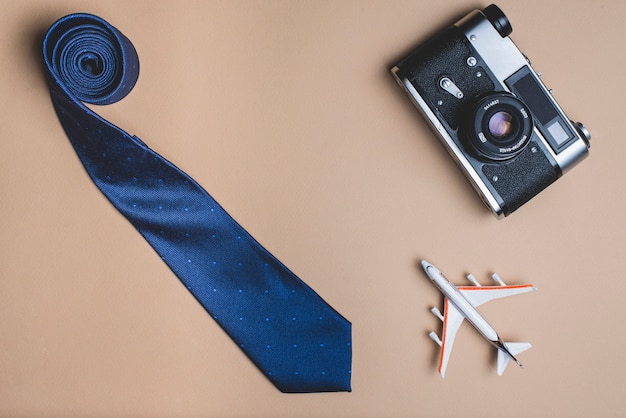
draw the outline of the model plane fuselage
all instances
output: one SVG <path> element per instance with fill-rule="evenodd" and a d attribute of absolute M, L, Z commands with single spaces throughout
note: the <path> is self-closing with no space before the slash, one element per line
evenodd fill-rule
<path fill-rule="evenodd" d="M 501 375 L 511 359 L 521 366 L 515 355 L 531 347 L 530 343 L 505 343 L 494 329 L 476 309 L 480 305 L 489 301 L 495 299 L 536 290 L 534 286 L 530 284 L 512 286 L 508 286 L 495 274 L 491 277 L 497 282 L 498 286 L 482 286 L 469 274 L 468 279 L 475 285 L 458 287 L 448 281 L 436 267 L 424 260 L 422 265 L 427 275 L 438 289 L 445 295 L 443 315 L 436 307 L 431 310 L 443 323 L 443 329 L 441 339 L 432 331 L 429 336 L 441 346 L 439 373 L 444 377 L 455 336 L 464 318 L 474 326 L 487 341 L 498 349 L 498 358 L 497 373 Z"/>

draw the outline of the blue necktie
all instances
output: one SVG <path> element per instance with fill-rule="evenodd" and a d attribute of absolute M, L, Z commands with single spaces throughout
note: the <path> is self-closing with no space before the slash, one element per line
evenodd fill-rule
<path fill-rule="evenodd" d="M 214 199 L 190 177 L 151 149 L 138 138 L 128 134 L 87 108 L 82 102 L 101 105 L 113 103 L 125 97 L 133 87 L 139 75 L 139 61 L 133 45 L 123 34 L 99 17 L 87 14 L 72 14 L 62 18 L 52 25 L 43 41 L 43 52 L 52 101 L 60 122 L 91 179 L 112 204 L 126 217 L 201 304 L 276 387 L 284 392 L 350 391 L 351 363 L 351 324 L 265 249 L 218 205 Z"/>

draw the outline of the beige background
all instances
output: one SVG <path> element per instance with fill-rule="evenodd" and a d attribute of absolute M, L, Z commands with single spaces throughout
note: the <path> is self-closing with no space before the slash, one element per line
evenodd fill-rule
<path fill-rule="evenodd" d="M 0 3 L 0 198 L 0 416 L 474 416 L 624 416 L 626 412 L 624 302 L 626 298 L 625 87 L 626 2 L 618 1 L 503 1 L 499 4 L 513 23 L 513 40 L 530 58 L 570 117 L 585 122 L 593 136 L 592 156 L 509 218 L 498 222 L 486 209 L 389 74 L 388 69 L 412 47 L 473 8 L 487 5 L 464 1 L 118 1 L 19 1 Z M 103 116 L 142 139 L 195 178 L 261 242 L 353 323 L 353 393 L 286 395 L 278 392 L 219 328 L 129 224 L 112 207 L 89 180 L 56 119 L 41 70 L 39 43 L 44 32 L 57 18 L 79 10 L 101 15 L 131 38 L 141 59 L 141 75 L 135 90 L 122 102 L 98 110 Z M 416 264 L 423 256 L 437 265 L 457 284 L 471 271 L 483 282 L 494 270 L 510 283 L 534 282 L 539 292 L 491 303 L 480 309 L 506 339 L 530 341 L 534 347 L 520 356 L 527 368 L 510 367 L 502 378 L 495 374 L 495 352 L 468 324 L 461 327 L 445 380 L 436 375 L 438 349 L 426 334 L 441 327 L 428 310 L 443 300 Z"/>

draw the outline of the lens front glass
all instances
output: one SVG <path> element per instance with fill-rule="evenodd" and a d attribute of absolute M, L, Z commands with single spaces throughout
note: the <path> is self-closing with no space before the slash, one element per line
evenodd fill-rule
<path fill-rule="evenodd" d="M 506 137 L 512 134 L 516 130 L 514 125 L 515 125 L 513 117 L 511 114 L 505 111 L 499 111 L 491 116 L 488 122 L 488 128 L 491 135 L 497 139 L 501 139 Z"/>
<path fill-rule="evenodd" d="M 525 104 L 511 94 L 504 92 L 497 92 L 481 97 L 468 108 L 466 123 L 462 126 L 461 133 L 468 141 L 476 156 L 486 161 L 503 160 L 512 158 L 519 154 L 530 142 L 533 126 L 531 115 Z"/>

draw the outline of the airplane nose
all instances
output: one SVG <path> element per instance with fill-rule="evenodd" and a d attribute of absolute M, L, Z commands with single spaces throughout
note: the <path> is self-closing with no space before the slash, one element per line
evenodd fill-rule
<path fill-rule="evenodd" d="M 426 270 L 430 265 L 431 267 L 431 264 L 425 260 L 422 260 L 421 263 L 422 267 Z"/>

